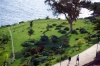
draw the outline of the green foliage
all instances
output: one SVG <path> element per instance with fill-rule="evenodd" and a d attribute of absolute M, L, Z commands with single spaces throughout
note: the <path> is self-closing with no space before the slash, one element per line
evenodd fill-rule
<path fill-rule="evenodd" d="M 66 34 L 66 31 L 64 30 L 59 30 L 58 32 L 62 34 Z"/>
<path fill-rule="evenodd" d="M 50 50 L 56 51 L 58 48 L 57 46 L 52 46 L 51 45 Z"/>
<path fill-rule="evenodd" d="M 33 23 L 33 21 L 30 21 L 30 26 L 32 29 Z"/>
<path fill-rule="evenodd" d="M 83 35 L 84 34 L 80 34 L 79 30 L 77 30 L 78 34 L 78 35 L 73 34 L 69 33 L 62 34 L 60 33 L 56 30 L 54 29 L 57 27 L 53 26 L 52 27 L 51 29 L 50 27 L 50 31 L 45 32 L 45 35 L 48 36 L 48 41 L 45 45 L 42 41 L 40 41 L 41 36 L 43 36 L 42 31 L 43 32 L 47 30 L 46 29 L 47 24 L 51 25 L 54 24 L 59 25 L 60 23 L 61 25 L 65 27 L 61 27 L 60 26 L 61 30 L 65 30 L 63 29 L 66 28 L 67 25 L 68 27 L 67 23 L 66 26 L 64 24 L 62 24 L 61 23 L 66 21 L 64 20 L 52 19 L 44 20 L 46 19 L 42 19 L 40 20 L 34 20 L 34 24 L 32 28 L 34 30 L 35 34 L 33 35 L 31 35 L 31 39 L 29 39 L 29 35 L 28 37 L 27 33 L 30 28 L 28 28 L 29 26 L 29 22 L 26 22 L 22 24 L 18 24 L 13 26 L 11 26 L 11 30 L 14 31 L 15 29 L 15 32 L 12 32 L 13 36 L 14 44 L 15 51 L 17 56 L 16 57 L 16 61 L 12 64 L 10 65 L 12 66 L 16 66 L 21 65 L 20 66 L 22 65 L 27 62 L 23 60 L 23 61 L 20 65 L 21 60 L 24 56 L 26 53 L 27 58 L 26 56 L 26 59 L 30 59 L 33 55 L 35 58 L 39 58 L 44 56 L 53 57 L 55 58 L 50 61 L 52 62 L 50 66 L 53 66 L 51 65 L 55 64 L 56 58 L 60 58 L 59 53 L 56 53 L 57 49 L 59 49 L 59 45 L 60 43 L 63 44 L 61 49 L 62 56 L 63 58 L 64 53 L 71 51 L 73 48 L 74 52 L 72 53 L 73 52 L 67 54 L 73 56 L 81 52 L 91 46 L 93 45 L 91 44 L 95 44 L 91 42 L 90 46 L 89 45 L 87 48 L 86 43 L 80 45 L 82 45 L 80 51 L 76 51 L 77 46 L 75 47 L 73 47 L 75 43 L 76 46 L 78 42 L 77 43 L 77 39 L 75 42 L 75 38 L 83 39 L 85 37 L 89 35 L 87 33 Z M 93 36 L 96 32 L 91 29 L 93 26 L 94 28 L 94 25 L 90 23 L 86 24 L 85 25 L 84 20 L 78 20 L 77 22 L 73 22 L 76 24 L 74 25 L 73 26 L 74 29 L 82 27 L 81 28 L 87 29 L 86 30 L 88 29 L 88 33 L 89 31 Z M 11 48 L 11 41 L 8 41 L 8 43 L 2 46 L 4 47 L 6 51 L 1 50 L 2 48 L 0 49 L 0 53 L 1 51 L 4 52 L 2 55 L 6 53 L 5 52 L 9 53 L 9 56 L 12 51 Z M 3 27 L 1 28 L 0 26 L 0 36 L 1 34 L 1 33 L 9 35 L 8 28 L 3 28 Z M 56 35 L 58 38 L 58 42 L 54 44 L 52 43 L 51 39 L 52 35 Z M 43 44 L 45 46 L 45 50 L 41 52 L 39 51 L 39 47 Z M 30 46 L 26 47 L 21 46 L 21 44 L 25 43 L 23 42 L 28 42 Z M 2 60 L 6 60 L 3 58 L 5 58 L 4 56 L 0 56 L 1 61 L 0 62 L 0 66 L 1 66 L 3 62 Z M 44 64 L 48 62 L 48 60 L 43 63 L 40 63 L 41 61 L 36 65 L 40 64 L 38 65 L 41 66 L 39 65 L 43 66 L 46 65 Z M 32 53 L 34 54 L 31 53 L 32 47 L 34 47 L 36 51 L 36 54 Z M 90 41 L 94 41 L 94 39 L 97 39 L 95 37 L 90 39 L 92 40 Z M 62 49 L 63 47 L 64 49 L 63 51 Z M 30 55 L 27 56 L 27 54 L 28 54 Z M 21 31 L 24 30 L 24 32 Z M 30 44 L 33 43 L 32 45 Z M 42 32 L 40 32 L 41 30 Z M 48 54 L 49 52 L 49 56 Z M 66 57 L 65 59 L 67 59 Z M 33 66 L 32 64 L 31 66 Z M 53 47 L 54 46 L 56 47 Z M 51 48 L 52 47 L 54 48 Z M 59 51 L 60 53 L 60 50 Z M 17 52 L 18 51 L 20 52 Z M 47 52 L 44 52 L 45 51 Z M 64 51 L 66 52 L 63 52 Z"/>
<path fill-rule="evenodd" d="M 69 29 L 70 28 L 66 27 L 63 29 L 69 31 Z"/>
<path fill-rule="evenodd" d="M 60 30 L 62 28 L 60 27 L 56 27 L 55 30 Z"/>
<path fill-rule="evenodd" d="M 97 19 L 93 21 L 94 26 L 95 24 L 94 30 L 100 30 L 100 18 L 97 18 Z"/>
<path fill-rule="evenodd" d="M 0 43 L 3 44 L 7 44 L 10 39 L 10 36 L 9 36 L 5 34 L 1 34 L 0 37 Z"/>
<path fill-rule="evenodd" d="M 83 34 L 88 32 L 86 29 L 82 28 L 80 28 L 80 33 Z"/>
<path fill-rule="evenodd" d="M 19 22 L 19 24 L 24 23 L 24 21 L 20 21 L 22 22 Z"/>
<path fill-rule="evenodd" d="M 52 24 L 52 26 L 56 26 L 58 24 L 53 23 L 55 24 Z"/>
<path fill-rule="evenodd" d="M 35 44 L 27 41 L 21 44 L 23 45 L 21 46 L 26 47 L 33 46 Z"/>
<path fill-rule="evenodd" d="M 56 35 L 52 35 L 51 40 L 53 43 L 57 43 L 58 41 L 58 37 Z"/>
<path fill-rule="evenodd" d="M 35 32 L 31 29 L 29 29 L 28 34 L 30 36 Z"/>
<path fill-rule="evenodd" d="M 45 56 L 49 56 L 49 52 L 45 51 L 44 51 L 40 53 L 42 54 L 41 55 Z"/>
<path fill-rule="evenodd" d="M 57 27 L 64 27 L 64 26 L 60 24 L 60 25 L 55 26 Z"/>
<path fill-rule="evenodd" d="M 48 40 L 48 36 L 44 35 L 45 36 L 41 36 L 40 40 L 43 42 L 49 41 Z"/>
<path fill-rule="evenodd" d="M 49 19 L 49 17 L 48 15 L 45 19 L 47 19 L 45 20 Z"/>
<path fill-rule="evenodd" d="M 72 33 L 73 34 L 77 34 L 77 31 L 76 30 L 72 30 L 71 34 Z"/>

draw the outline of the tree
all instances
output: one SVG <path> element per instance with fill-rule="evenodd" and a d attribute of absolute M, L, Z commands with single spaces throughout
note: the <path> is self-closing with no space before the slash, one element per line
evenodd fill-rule
<path fill-rule="evenodd" d="M 98 37 L 98 41 L 99 41 L 100 35 L 100 18 L 97 18 L 97 19 L 93 21 L 93 23 L 95 26 L 94 25 L 94 30 L 97 31 L 96 36 Z"/>
<path fill-rule="evenodd" d="M 31 29 L 29 29 L 28 34 L 31 38 L 31 35 L 35 32 Z"/>
<path fill-rule="evenodd" d="M 30 27 L 31 29 L 33 25 L 33 21 L 30 21 Z"/>
<path fill-rule="evenodd" d="M 54 14 L 64 14 L 66 19 L 67 19 L 70 25 L 70 32 L 72 32 L 73 28 L 72 27 L 72 23 L 77 20 L 77 18 L 79 15 L 81 5 L 85 5 L 81 3 L 83 2 L 80 0 L 45 0 L 45 4 L 46 3 L 51 6 L 51 10 L 52 9 Z M 85 2 L 85 1 L 84 0 L 84 2 Z"/>
<path fill-rule="evenodd" d="M 94 2 L 96 3 L 92 3 L 88 9 L 93 11 L 93 16 L 100 16 L 100 3 Z"/>
<path fill-rule="evenodd" d="M 0 39 L 0 43 L 3 44 L 7 44 L 10 38 L 11 37 L 5 34 L 1 34 Z"/>
<path fill-rule="evenodd" d="M 100 18 L 98 18 L 92 22 L 95 26 L 94 29 L 95 30 L 99 31 L 100 29 Z"/>

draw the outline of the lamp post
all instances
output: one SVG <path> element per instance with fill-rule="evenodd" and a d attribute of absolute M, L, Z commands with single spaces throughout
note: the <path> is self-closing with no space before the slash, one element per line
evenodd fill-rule
<path fill-rule="evenodd" d="M 59 46 L 60 50 L 62 47 L 61 43 Z M 60 65 L 61 66 L 61 62 L 62 56 L 61 54 Z"/>

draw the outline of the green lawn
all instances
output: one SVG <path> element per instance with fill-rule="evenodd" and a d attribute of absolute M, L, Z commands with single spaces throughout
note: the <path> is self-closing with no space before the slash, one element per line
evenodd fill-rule
<path fill-rule="evenodd" d="M 69 25 L 67 21 L 65 20 L 50 19 L 46 20 L 45 19 L 41 19 L 39 20 L 35 20 L 33 21 L 33 25 L 32 29 L 34 30 L 34 34 L 30 37 L 28 34 L 29 22 L 27 22 L 19 24 L 14 25 L 10 27 L 13 35 L 14 46 L 15 52 L 19 52 L 24 49 L 21 45 L 21 44 L 29 39 L 36 39 L 34 40 L 39 41 L 40 37 L 43 36 L 43 32 L 46 31 L 46 28 L 48 24 L 50 25 L 55 24 L 59 25 L 61 24 L 64 26 L 62 27 L 61 28 L 62 31 L 65 27 L 69 27 Z M 50 41 L 50 37 L 53 35 L 56 35 L 59 39 L 59 41 L 55 44 L 54 44 L 57 48 L 59 45 L 60 44 L 65 44 L 65 46 L 62 48 L 66 51 L 65 52 L 64 54 L 68 54 L 66 55 L 70 56 L 68 55 L 73 56 L 85 50 L 94 44 L 93 42 L 90 42 L 89 46 L 86 45 L 89 45 L 85 42 L 84 37 L 88 36 L 87 32 L 86 34 L 80 34 L 79 30 L 76 30 L 78 32 L 77 36 L 76 34 L 70 34 L 69 31 L 66 31 L 66 34 L 62 34 L 57 31 L 59 30 L 55 30 L 56 26 L 53 26 L 53 28 L 50 28 L 49 31 L 45 32 L 45 36 L 46 34 L 49 38 Z M 95 34 L 95 31 L 93 31 L 93 24 L 92 26 L 91 22 L 85 23 L 84 24 L 85 20 L 77 20 L 77 22 L 73 22 L 73 27 L 74 31 L 76 28 L 84 28 L 89 32 L 92 34 Z M 0 53 L 4 53 L 0 56 L 0 59 L 2 59 L 2 61 L 0 61 L 0 66 L 1 66 L 3 62 L 5 59 L 5 54 L 8 53 L 10 57 L 10 53 L 12 52 L 11 47 L 11 42 L 10 40 L 7 44 L 3 45 L 3 46 L 7 48 L 6 50 L 2 50 L 0 47 Z M 78 48 L 73 46 L 77 45 L 77 41 L 75 41 L 76 38 L 83 39 L 85 43 L 81 44 L 81 48 L 80 51 L 77 51 Z M 26 63 L 25 61 L 21 63 L 21 62 L 23 58 L 22 56 L 20 59 L 16 59 L 14 63 L 9 66 L 20 66 L 25 63 Z M 3 28 L 0 28 L 0 34 L 4 33 L 8 35 L 9 35 L 9 32 L 7 27 Z M 60 57 L 59 53 L 58 55 L 54 55 L 55 59 L 51 61 L 53 65 L 54 64 L 56 63 L 56 59 Z M 50 42 L 46 45 L 45 45 L 49 52 L 49 50 L 48 48 L 52 45 L 53 45 L 52 42 L 48 41 Z M 68 40 L 70 47 L 68 47 L 66 46 L 67 43 L 62 40 L 65 39 L 69 39 L 69 42 Z M 66 22 L 66 24 L 63 24 L 61 23 Z M 45 66 L 42 64 L 41 62 L 41 66 Z M 74 49 L 74 53 L 73 51 Z"/>

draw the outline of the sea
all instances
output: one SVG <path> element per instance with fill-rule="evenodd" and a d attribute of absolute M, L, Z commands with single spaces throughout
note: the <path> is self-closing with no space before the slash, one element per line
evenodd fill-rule
<path fill-rule="evenodd" d="M 64 15 L 63 14 L 57 15 L 59 16 L 54 16 L 52 12 L 52 10 L 50 10 L 50 6 L 49 6 L 43 2 L 46 0 L 0 0 L 0 26 L 9 25 L 21 22 L 22 21 L 34 20 L 39 19 L 45 19 L 48 15 L 50 19 L 51 18 L 58 18 L 65 19 Z M 84 18 L 92 15 L 90 14 L 94 12 L 84 8 L 81 8 L 80 14 L 78 18 Z"/>

